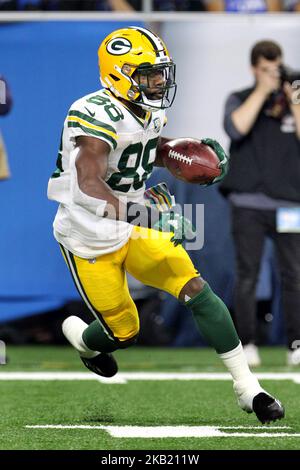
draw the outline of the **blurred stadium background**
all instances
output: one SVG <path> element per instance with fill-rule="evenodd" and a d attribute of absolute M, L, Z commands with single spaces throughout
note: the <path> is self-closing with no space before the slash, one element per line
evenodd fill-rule
<path fill-rule="evenodd" d="M 6 144 L 11 172 L 11 178 L 0 183 L 1 219 L 0 238 L 1 254 L 0 281 L 0 338 L 7 344 L 8 370 L 28 369 L 25 350 L 29 352 L 30 369 L 36 366 L 36 370 L 68 368 L 68 360 L 60 362 L 53 348 L 41 350 L 24 349 L 18 354 L 11 345 L 65 345 L 60 328 L 62 320 L 70 314 L 89 315 L 79 298 L 52 234 L 52 222 L 57 206 L 46 199 L 47 181 L 55 166 L 61 130 L 67 110 L 75 99 L 99 88 L 97 57 L 97 48 L 104 37 L 112 30 L 132 24 L 147 25 L 159 32 L 166 42 L 177 65 L 178 96 L 168 115 L 168 125 L 164 135 L 173 136 L 214 137 L 226 146 L 228 142 L 222 127 L 223 106 L 226 98 L 233 89 L 245 88 L 251 81 L 248 62 L 248 53 L 254 42 L 266 38 L 277 40 L 285 52 L 285 62 L 299 70 L 300 14 L 237 15 L 194 13 L 127 13 L 105 13 L 57 14 L 28 13 L 0 13 L 0 73 L 7 79 L 12 92 L 14 104 L 11 113 L 0 121 L 1 131 Z M 228 205 L 215 187 L 208 188 L 192 187 L 172 179 L 166 170 L 156 169 L 148 185 L 166 180 L 179 203 L 203 203 L 205 207 L 205 242 L 202 250 L 190 253 L 197 267 L 219 296 L 223 298 L 233 314 L 232 297 L 234 278 L 234 259 L 230 230 Z M 131 290 L 139 308 L 142 328 L 139 345 L 182 347 L 205 346 L 186 310 L 165 294 L 155 292 L 130 278 Z M 271 242 L 267 241 L 257 291 L 260 345 L 269 346 L 283 345 L 285 340 L 280 294 L 280 284 Z M 268 348 L 267 370 L 276 370 L 277 366 L 283 367 L 282 357 Z M 154 368 L 149 353 L 142 357 L 138 366 L 133 360 L 133 368 Z M 170 356 L 167 352 L 163 363 L 168 368 Z M 35 357 L 44 353 L 43 366 Z M 26 448 L 27 443 L 22 441 L 21 448 Z"/>

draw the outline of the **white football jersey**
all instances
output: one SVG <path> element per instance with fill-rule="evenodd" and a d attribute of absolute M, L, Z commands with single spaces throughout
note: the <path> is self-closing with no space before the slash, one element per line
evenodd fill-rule
<path fill-rule="evenodd" d="M 126 243 L 130 236 L 133 226 L 127 223 L 113 220 L 102 217 L 107 202 L 92 198 L 87 198 L 97 206 L 96 215 L 88 209 L 87 205 L 79 203 L 78 194 L 84 197 L 78 186 L 77 175 L 75 160 L 79 150 L 76 146 L 76 137 L 81 135 L 94 137 L 104 141 L 111 147 L 108 162 L 108 169 L 105 181 L 119 198 L 143 204 L 144 200 L 145 182 L 151 174 L 156 155 L 156 146 L 166 119 L 164 109 L 149 113 L 144 120 L 140 119 L 107 90 L 103 89 L 77 100 L 71 107 L 65 120 L 57 162 L 57 167 L 49 181 L 48 188 L 48 198 L 60 203 L 54 222 L 54 235 L 57 241 L 74 254 L 84 258 L 89 258 L 116 251 Z"/>

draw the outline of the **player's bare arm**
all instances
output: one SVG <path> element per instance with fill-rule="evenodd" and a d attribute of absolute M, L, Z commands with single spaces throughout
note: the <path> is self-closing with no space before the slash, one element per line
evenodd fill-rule
<path fill-rule="evenodd" d="M 108 163 L 108 159 L 110 151 L 109 145 L 105 142 L 96 138 L 88 136 L 79 136 L 76 140 L 77 147 L 80 149 L 76 159 L 76 166 L 78 182 L 79 187 L 82 192 L 91 197 L 107 201 L 107 205 L 106 208 L 108 217 L 115 217 L 119 220 L 124 220 L 126 211 L 126 207 L 118 198 L 104 180 L 107 173 Z M 114 209 L 114 213 L 109 210 Z"/>
<path fill-rule="evenodd" d="M 126 220 L 127 208 L 126 204 L 122 203 L 105 181 L 108 165 L 108 159 L 110 151 L 109 145 L 104 141 L 91 137 L 81 136 L 76 139 L 77 146 L 80 149 L 76 159 L 76 165 L 78 184 L 81 191 L 88 196 L 102 200 L 107 201 L 106 210 L 106 217 L 113 218 L 119 220 Z M 148 209 L 144 208 L 145 212 Z M 144 218 L 148 220 L 149 217 Z M 150 211 L 153 213 L 153 209 Z"/>

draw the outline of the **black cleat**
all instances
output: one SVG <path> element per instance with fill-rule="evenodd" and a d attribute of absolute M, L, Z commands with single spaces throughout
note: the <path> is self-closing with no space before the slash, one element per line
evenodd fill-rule
<path fill-rule="evenodd" d="M 84 365 L 90 370 L 96 374 L 105 377 L 113 377 L 118 371 L 118 367 L 117 363 L 112 354 L 108 353 L 101 353 L 93 358 L 86 358 L 80 357 Z"/>
<path fill-rule="evenodd" d="M 283 418 L 285 414 L 284 406 L 276 399 L 266 393 L 261 392 L 253 398 L 253 410 L 258 418 L 261 422 L 263 424 L 269 423 Z"/>

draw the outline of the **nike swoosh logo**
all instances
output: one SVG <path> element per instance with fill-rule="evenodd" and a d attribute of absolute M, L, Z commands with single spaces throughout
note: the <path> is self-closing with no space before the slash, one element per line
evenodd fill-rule
<path fill-rule="evenodd" d="M 95 116 L 95 112 L 93 113 L 87 108 L 85 106 L 85 108 L 92 118 L 93 117 Z"/>

